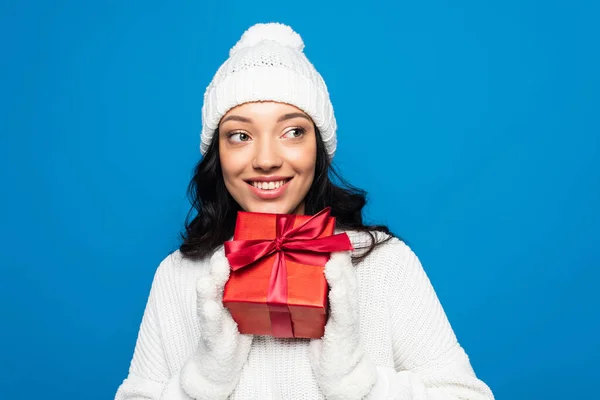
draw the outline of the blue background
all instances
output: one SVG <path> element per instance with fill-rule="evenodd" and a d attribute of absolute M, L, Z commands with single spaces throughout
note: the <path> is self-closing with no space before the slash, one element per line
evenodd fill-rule
<path fill-rule="evenodd" d="M 0 363 L 3 399 L 110 399 L 126 375 L 153 274 L 160 261 L 178 246 L 178 238 L 188 206 L 184 191 L 199 156 L 200 111 L 204 89 L 243 31 L 256 22 L 280 21 L 291 25 L 305 39 L 306 53 L 327 81 L 339 123 L 337 163 L 347 180 L 369 192 L 368 220 L 388 224 L 395 232 L 408 240 L 423 262 L 462 345 L 467 349 L 477 374 L 490 385 L 499 399 L 570 399 L 595 397 L 600 373 L 599 315 L 600 219 L 600 112 L 599 6 L 593 1 L 445 1 L 348 3 L 343 1 L 247 2 L 65 1 L 42 2 L 2 1 L 0 21 L 0 168 L 1 195 L 0 279 L 2 359 Z"/>

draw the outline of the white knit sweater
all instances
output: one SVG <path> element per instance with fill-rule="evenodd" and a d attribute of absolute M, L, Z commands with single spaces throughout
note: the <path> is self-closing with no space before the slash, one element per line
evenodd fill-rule
<path fill-rule="evenodd" d="M 359 292 L 360 333 L 364 349 L 377 367 L 378 380 L 370 395 L 370 399 L 434 400 L 453 400 L 462 399 L 484 400 L 494 399 L 490 389 L 476 377 L 465 352 L 459 344 L 434 291 L 417 257 L 407 245 L 395 238 L 374 250 L 368 257 L 356 266 Z M 183 258 L 178 250 L 163 260 L 156 272 L 142 321 L 128 375 L 118 389 L 115 399 L 190 400 L 179 383 L 179 372 L 185 362 L 196 349 L 200 336 L 196 308 L 195 282 L 200 275 L 207 273 L 207 261 L 191 261 Z M 230 399 L 324 399 L 311 369 L 308 353 L 309 339 L 279 339 L 258 335 L 253 341 L 251 350 L 237 386 Z M 367 234 L 347 232 L 356 248 L 368 243 Z"/>

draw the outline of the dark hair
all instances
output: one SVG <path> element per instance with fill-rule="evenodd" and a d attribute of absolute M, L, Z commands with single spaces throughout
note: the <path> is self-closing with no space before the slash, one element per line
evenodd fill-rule
<path fill-rule="evenodd" d="M 221 170 L 218 141 L 219 133 L 217 128 L 207 152 L 195 168 L 193 177 L 188 186 L 187 194 L 191 204 L 185 223 L 185 231 L 181 235 L 183 242 L 180 247 L 181 254 L 189 258 L 201 258 L 208 255 L 233 236 L 237 214 L 241 208 L 226 189 Z M 370 243 L 361 254 L 355 254 L 351 257 L 355 263 L 365 258 L 377 246 L 395 237 L 385 225 L 364 225 L 362 211 L 366 203 L 366 192 L 351 185 L 343 179 L 330 162 L 319 131 L 315 126 L 317 144 L 317 152 L 314 181 L 305 198 L 305 215 L 313 215 L 326 207 L 331 207 L 331 216 L 336 217 L 336 229 L 366 232 L 370 237 Z M 192 220 L 191 216 L 194 211 L 198 212 Z M 376 235 L 375 232 L 381 232 L 386 235 Z M 334 183 L 330 178 L 335 178 L 338 184 Z"/>

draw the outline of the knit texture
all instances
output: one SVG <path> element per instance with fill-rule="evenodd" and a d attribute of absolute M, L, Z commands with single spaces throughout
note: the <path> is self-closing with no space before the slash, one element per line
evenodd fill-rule
<path fill-rule="evenodd" d="M 198 400 L 211 400 L 226 399 L 236 386 L 240 375 L 241 370 L 247 359 L 253 336 L 239 334 L 237 325 L 222 303 L 223 291 L 230 274 L 230 266 L 221 247 L 210 259 L 210 272 L 205 276 L 198 278 L 196 282 L 197 304 L 196 308 L 201 332 L 201 339 L 196 351 L 188 359 L 181 372 L 181 383 L 186 393 Z"/>
<path fill-rule="evenodd" d="M 437 400 L 487 400 L 494 398 L 488 386 L 476 377 L 465 351 L 459 344 L 431 284 L 415 254 L 401 241 L 393 239 L 379 247 L 356 267 L 357 292 L 361 345 L 378 372 L 377 382 L 368 395 L 368 399 Z M 201 332 L 196 311 L 196 280 L 209 273 L 209 261 L 192 261 L 184 259 L 177 250 L 162 261 L 156 272 L 142 321 L 128 375 L 119 387 L 115 399 L 146 399 L 181 400 L 189 398 L 181 389 L 179 372 L 196 350 Z M 230 395 L 229 399 L 325 399 L 311 366 L 308 339 L 281 339 L 265 336 L 256 336 L 236 387 Z M 355 249 L 368 244 L 367 235 L 348 231 Z M 343 360 L 332 359 L 328 369 L 344 368 Z"/>
<path fill-rule="evenodd" d="M 327 87 L 322 77 L 303 52 L 304 43 L 300 35 L 286 25 L 278 23 L 260 24 L 250 27 L 230 51 L 230 56 L 219 68 L 205 92 L 202 112 L 201 153 L 206 154 L 221 119 L 229 110 L 244 103 L 258 101 L 275 101 L 293 105 L 308 114 L 319 129 L 329 157 L 333 158 L 336 148 L 336 134 L 337 126 Z"/>
<path fill-rule="evenodd" d="M 329 286 L 329 304 L 330 312 L 322 340 L 312 340 L 309 346 L 309 356 L 311 360 L 312 370 L 321 391 L 327 399 L 336 400 L 341 400 L 367 397 L 377 380 L 377 370 L 371 359 L 364 351 L 360 334 L 360 319 L 358 301 L 356 294 L 358 289 L 355 268 L 351 261 L 350 252 L 338 252 L 331 255 L 330 259 L 325 266 L 324 272 Z"/>

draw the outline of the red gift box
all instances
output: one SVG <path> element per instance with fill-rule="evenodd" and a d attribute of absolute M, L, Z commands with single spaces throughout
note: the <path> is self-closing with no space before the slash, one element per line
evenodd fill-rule
<path fill-rule="evenodd" d="M 331 252 L 352 250 L 352 246 L 346 233 L 334 235 L 335 218 L 329 216 L 330 209 L 326 208 L 313 216 L 243 212 L 238 212 L 233 241 L 225 242 L 225 252 L 232 269 L 224 290 L 223 303 L 237 323 L 239 331 L 244 334 L 267 335 L 278 337 L 319 338 L 323 336 L 327 315 L 327 303 L 328 287 L 323 271 Z"/>

